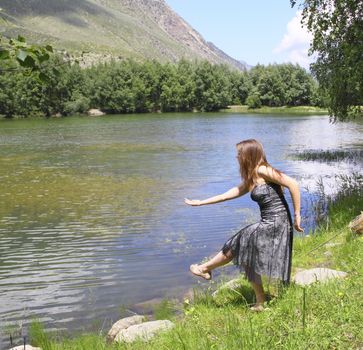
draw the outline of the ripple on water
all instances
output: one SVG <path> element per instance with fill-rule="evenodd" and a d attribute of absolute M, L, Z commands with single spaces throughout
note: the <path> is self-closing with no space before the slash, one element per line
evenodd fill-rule
<path fill-rule="evenodd" d="M 317 172 L 335 187 L 331 174 L 348 173 L 352 170 L 350 164 L 328 165 L 291 160 L 285 156 L 295 150 L 348 147 L 352 144 L 361 144 L 361 130 L 355 125 L 331 125 L 326 117 L 284 117 L 223 115 L 155 116 L 140 118 L 133 116 L 111 116 L 101 124 L 94 118 L 71 118 L 54 121 L 15 121 L 0 128 L 2 146 L 0 150 L 0 178 L 3 189 L 0 193 L 0 314 L 2 319 L 11 322 L 23 319 L 29 321 L 34 315 L 50 329 L 78 329 L 100 319 L 118 317 L 120 308 L 175 292 L 175 288 L 186 289 L 196 283 L 188 273 L 188 264 L 199 261 L 219 249 L 226 239 L 246 224 L 259 218 L 258 207 L 246 196 L 235 201 L 195 208 L 184 206 L 183 197 L 204 198 L 223 192 L 240 181 L 235 156 L 235 143 L 244 138 L 257 138 L 264 144 L 269 161 L 278 168 L 297 178 L 304 185 L 314 185 Z"/>

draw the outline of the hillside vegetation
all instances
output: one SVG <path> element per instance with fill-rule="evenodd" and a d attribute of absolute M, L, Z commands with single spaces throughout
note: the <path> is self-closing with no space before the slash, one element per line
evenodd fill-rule
<path fill-rule="evenodd" d="M 23 35 L 31 41 L 39 43 L 48 43 L 59 49 L 65 49 L 76 55 L 83 57 L 86 65 L 113 57 L 117 59 L 132 58 L 139 60 L 148 59 L 156 59 L 161 62 L 177 61 L 182 58 L 189 59 L 205 59 L 212 63 L 225 63 L 243 70 L 245 65 L 230 57 L 211 43 L 206 42 L 203 37 L 171 9 L 164 0 L 155 0 L 151 1 L 141 0 L 36 0 L 29 1 L 18 0 L 0 0 L 0 6 L 1 10 L 0 15 L 6 21 L 0 21 L 0 33 L 13 38 L 19 34 Z"/>

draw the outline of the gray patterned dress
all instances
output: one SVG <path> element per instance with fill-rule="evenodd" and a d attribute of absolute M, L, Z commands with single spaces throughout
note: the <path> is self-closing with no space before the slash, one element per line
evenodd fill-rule
<path fill-rule="evenodd" d="M 288 205 L 279 185 L 272 183 L 263 183 L 255 186 L 250 194 L 252 199 L 257 202 L 260 208 L 261 216 L 261 220 L 258 222 L 245 227 L 238 232 L 225 243 L 222 250 L 225 255 L 230 250 L 233 255 L 233 262 L 245 271 L 248 281 L 260 282 L 260 275 L 264 275 L 271 279 L 279 279 L 285 283 L 289 283 L 291 270 L 291 265 L 293 234 L 293 228 L 291 216 Z"/>

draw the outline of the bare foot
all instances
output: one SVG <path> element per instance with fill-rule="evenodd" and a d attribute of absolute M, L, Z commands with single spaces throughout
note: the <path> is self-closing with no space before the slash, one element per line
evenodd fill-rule
<path fill-rule="evenodd" d="M 199 266 L 200 265 L 195 264 L 191 264 L 193 265 L 190 265 L 190 271 L 195 275 L 203 278 L 207 280 L 210 280 L 211 278 L 211 273 L 209 271 L 205 272 L 203 272 Z"/>
<path fill-rule="evenodd" d="M 251 311 L 260 312 L 265 310 L 266 309 L 262 306 L 264 305 L 259 304 L 255 304 L 257 305 L 250 307 L 250 309 Z"/>

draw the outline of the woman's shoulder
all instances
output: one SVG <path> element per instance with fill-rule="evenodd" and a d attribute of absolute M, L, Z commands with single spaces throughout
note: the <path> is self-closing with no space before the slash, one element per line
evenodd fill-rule
<path fill-rule="evenodd" d="M 284 174 L 280 171 L 272 167 L 271 165 L 267 164 L 268 165 L 265 164 L 258 166 L 257 171 L 258 176 L 262 177 L 266 182 L 272 182 L 280 184 L 281 179 L 283 175 Z"/>
<path fill-rule="evenodd" d="M 271 173 L 273 172 L 273 168 L 269 165 L 259 165 L 257 168 L 257 174 L 261 176 L 267 176 Z"/>

